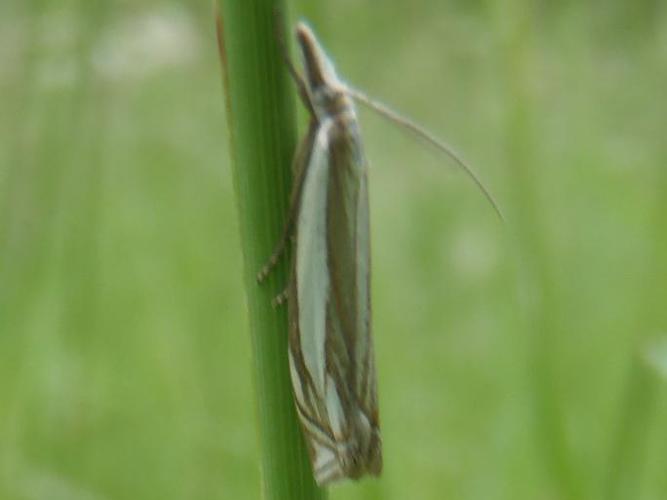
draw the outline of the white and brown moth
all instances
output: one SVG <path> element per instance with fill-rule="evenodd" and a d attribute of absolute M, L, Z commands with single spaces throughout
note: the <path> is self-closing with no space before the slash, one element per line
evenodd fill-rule
<path fill-rule="evenodd" d="M 258 282 L 265 280 L 291 240 L 293 258 L 289 284 L 285 292 L 275 299 L 278 304 L 287 298 L 289 313 L 289 363 L 297 413 L 306 439 L 316 483 L 323 485 L 346 478 L 357 479 L 367 474 L 377 476 L 382 471 L 382 444 L 379 426 L 377 388 L 371 324 L 369 216 L 367 169 L 353 98 L 358 100 L 401 124 L 452 156 L 479 183 L 472 173 L 451 150 L 412 123 L 342 82 L 309 27 L 302 22 L 296 26 L 296 36 L 304 67 L 304 76 L 300 75 L 288 61 L 288 66 L 297 84 L 300 96 L 310 114 L 308 132 L 298 148 L 294 162 L 294 180 L 287 223 L 282 237 L 268 263 L 258 275 Z"/>
<path fill-rule="evenodd" d="M 298 24 L 296 34 L 304 64 L 305 78 L 292 71 L 299 87 L 300 94 L 311 114 L 308 132 L 298 149 L 294 164 L 294 182 L 286 232 L 270 261 L 258 277 L 261 282 L 274 266 L 288 241 L 293 234 L 293 257 L 290 283 L 287 289 L 289 316 L 289 362 L 297 411 L 308 446 L 315 479 L 320 486 L 347 477 L 356 479 L 366 474 L 379 475 L 382 468 L 381 438 L 379 428 L 375 367 L 370 320 L 370 267 L 367 168 L 353 102 L 309 28 L 304 24 Z"/>

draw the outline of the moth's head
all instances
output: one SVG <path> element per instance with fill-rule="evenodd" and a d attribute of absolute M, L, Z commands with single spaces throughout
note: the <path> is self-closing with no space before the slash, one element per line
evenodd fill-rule
<path fill-rule="evenodd" d="M 351 102 L 346 91 L 346 86 L 340 81 L 330 60 L 326 55 L 309 26 L 303 22 L 299 22 L 296 28 L 296 37 L 301 53 L 308 90 L 316 112 L 321 113 L 334 114 L 350 106 Z"/>

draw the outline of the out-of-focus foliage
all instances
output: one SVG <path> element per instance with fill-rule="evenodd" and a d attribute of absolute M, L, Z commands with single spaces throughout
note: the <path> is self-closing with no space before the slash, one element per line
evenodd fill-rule
<path fill-rule="evenodd" d="M 374 313 L 385 459 L 383 479 L 333 488 L 331 498 L 554 499 L 667 499 L 667 411 L 664 376 L 667 305 L 667 10 L 662 2 L 478 2 L 418 0 L 410 2 L 334 2 L 304 9 L 343 76 L 423 123 L 465 153 L 503 206 L 508 221 L 502 225 L 464 176 L 387 123 L 361 113 L 371 170 Z M 249 349 L 219 69 L 210 4 L 186 6 L 176 2 L 26 2 L 15 0 L 0 4 L 0 499 L 248 499 L 259 497 L 258 456 Z"/>

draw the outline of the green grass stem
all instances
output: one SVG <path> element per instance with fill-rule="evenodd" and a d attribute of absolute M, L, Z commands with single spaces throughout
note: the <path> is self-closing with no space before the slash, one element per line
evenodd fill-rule
<path fill-rule="evenodd" d="M 319 499 L 325 497 L 325 492 L 315 485 L 304 444 L 295 413 L 288 370 L 287 349 L 287 320 L 285 308 L 273 309 L 270 300 L 285 287 L 287 276 L 287 258 L 282 262 L 266 284 L 259 286 L 256 282 L 256 274 L 269 257 L 282 231 L 287 210 L 291 176 L 291 163 L 296 141 L 296 122 L 293 97 L 294 91 L 283 63 L 276 34 L 276 10 L 285 13 L 284 2 L 267 0 L 222 0 L 218 23 L 233 171 L 244 260 L 244 274 L 254 358 L 254 376 L 257 398 L 264 498 L 279 500 Z"/>

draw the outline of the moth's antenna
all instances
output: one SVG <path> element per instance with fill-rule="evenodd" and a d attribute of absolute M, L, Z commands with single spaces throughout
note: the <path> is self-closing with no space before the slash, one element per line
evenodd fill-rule
<path fill-rule="evenodd" d="M 474 172 L 462 158 L 456 153 L 452 147 L 437 139 L 427 131 L 409 119 L 403 116 L 381 103 L 369 97 L 361 91 L 348 86 L 346 90 L 348 94 L 361 103 L 371 109 L 395 122 L 424 140 L 438 150 L 451 158 L 473 181 L 478 187 L 491 205 L 501 220 L 505 220 L 501 210 L 491 194 Z"/>

